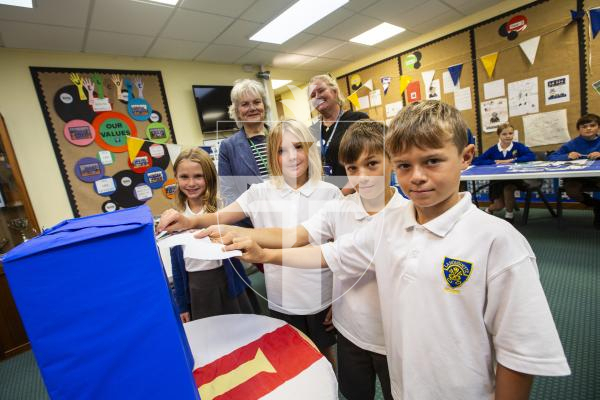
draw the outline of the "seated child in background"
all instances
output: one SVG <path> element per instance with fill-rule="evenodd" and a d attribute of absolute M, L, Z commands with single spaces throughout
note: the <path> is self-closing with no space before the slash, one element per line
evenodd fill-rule
<path fill-rule="evenodd" d="M 184 323 L 189 321 L 212 316 L 227 314 L 252 313 L 253 310 L 245 291 L 250 282 L 240 261 L 236 259 L 229 259 L 221 261 L 209 261 L 184 258 L 182 245 L 171 248 L 171 258 L 173 270 L 174 292 L 181 319 Z M 177 187 L 175 198 L 175 207 L 189 217 L 217 211 L 217 173 L 213 161 L 205 151 L 197 148 L 183 150 L 174 162 L 174 170 Z"/>
<path fill-rule="evenodd" d="M 340 142 L 339 161 L 344 167 L 350 184 L 357 191 L 343 198 L 330 201 L 308 220 L 292 228 L 273 228 L 251 229 L 222 225 L 212 226 L 198 233 L 199 237 L 209 236 L 216 241 L 230 242 L 237 235 L 248 235 L 261 246 L 270 248 L 297 247 L 313 244 L 322 244 L 352 232 L 365 225 L 384 207 L 397 207 L 407 202 L 394 187 L 389 186 L 392 169 L 391 162 L 384 150 L 384 125 L 370 120 L 362 120 L 352 124 Z M 337 339 L 338 382 L 341 392 L 347 400 L 371 400 L 375 397 L 376 377 L 380 380 L 384 399 L 392 400 L 377 285 L 374 271 L 365 266 L 365 275 L 347 280 L 334 273 L 333 288 L 332 321 L 338 332 Z"/>
<path fill-rule="evenodd" d="M 499 142 L 495 145 L 491 147 L 478 157 L 473 160 L 473 165 L 505 164 L 517 162 L 526 162 L 535 160 L 535 154 L 526 146 L 518 142 L 513 141 L 514 133 L 514 129 L 509 123 L 505 123 L 498 126 L 497 131 Z M 492 213 L 505 207 L 505 219 L 512 223 L 514 220 L 515 190 L 525 190 L 527 185 L 521 180 L 492 180 L 489 186 L 489 196 L 492 203 L 485 211 Z"/>
<path fill-rule="evenodd" d="M 548 159 L 554 161 L 575 160 L 581 158 L 586 158 L 592 160 L 600 159 L 600 138 L 599 134 L 600 116 L 593 114 L 586 114 L 577 120 L 576 126 L 579 132 L 579 136 L 566 143 L 548 157 Z M 594 198 L 585 192 L 589 192 L 600 191 L 600 178 L 570 178 L 564 180 L 564 187 L 566 192 L 569 197 L 589 207 L 593 207 L 594 219 L 593 225 L 596 229 L 600 229 L 600 200 Z"/>
<path fill-rule="evenodd" d="M 261 248 L 248 237 L 236 237 L 224 250 L 242 249 L 245 260 L 278 264 L 285 258 L 286 265 L 301 268 L 327 267 L 344 278 L 363 275 L 366 264 L 375 271 L 380 301 L 392 391 L 395 399 L 444 400 L 524 400 L 528 398 L 534 375 L 568 375 L 570 371 L 540 282 L 534 254 L 526 239 L 512 226 L 479 210 L 472 204 L 470 193 L 458 193 L 460 174 L 471 162 L 474 150 L 472 145 L 467 145 L 466 126 L 459 111 L 449 105 L 435 101 L 408 104 L 395 118 L 386 139 L 386 148 L 391 157 L 400 186 L 412 201 L 400 207 L 384 209 L 369 223 L 352 234 L 320 246 L 278 250 Z"/>

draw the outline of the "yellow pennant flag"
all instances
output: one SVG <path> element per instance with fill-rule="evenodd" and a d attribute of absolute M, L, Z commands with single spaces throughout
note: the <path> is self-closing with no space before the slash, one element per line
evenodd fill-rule
<path fill-rule="evenodd" d="M 358 96 L 356 92 L 353 93 L 346 98 L 352 103 L 352 104 L 355 109 L 359 109 L 360 104 L 359 103 Z"/>
<path fill-rule="evenodd" d="M 127 143 L 129 158 L 131 162 L 132 162 L 139 152 L 145 141 L 141 139 L 135 137 L 127 136 Z"/>
<path fill-rule="evenodd" d="M 488 77 L 488 78 L 492 78 L 493 73 L 494 71 L 498 56 L 498 52 L 495 52 L 481 57 L 481 61 L 487 73 Z"/>
<path fill-rule="evenodd" d="M 401 96 L 410 82 L 411 82 L 412 78 L 409 76 L 405 75 L 401 75 L 400 78 L 400 94 Z"/>

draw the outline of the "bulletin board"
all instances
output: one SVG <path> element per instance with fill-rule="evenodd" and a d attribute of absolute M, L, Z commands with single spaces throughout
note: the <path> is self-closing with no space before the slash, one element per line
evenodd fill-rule
<path fill-rule="evenodd" d="M 506 105 L 508 110 L 507 119 L 519 133 L 518 140 L 538 151 L 554 150 L 562 143 L 567 141 L 578 134 L 574 126 L 581 113 L 580 68 L 577 23 L 571 21 L 570 10 L 577 10 L 577 0 L 542 2 L 496 18 L 475 27 L 474 31 L 479 98 L 480 100 L 482 149 L 486 149 L 498 142 L 496 131 L 484 132 L 485 124 L 490 131 L 494 124 L 490 120 L 491 110 L 504 110 Z M 533 65 L 519 44 L 539 36 L 539 42 Z M 527 21 L 523 31 L 516 31 L 509 37 L 500 34 L 502 25 L 514 21 Z M 498 55 L 493 74 L 490 79 L 480 58 L 496 51 Z M 498 88 L 503 87 L 504 96 L 486 98 L 484 86 L 490 82 Z M 561 128 L 565 113 L 566 109 L 566 121 L 567 131 Z M 520 101 L 520 95 L 531 96 Z M 553 125 L 547 122 L 557 118 Z M 549 91 L 556 89 L 556 95 Z M 537 83 L 532 79 L 537 77 Z"/>
<path fill-rule="evenodd" d="M 403 104 L 400 92 L 400 83 L 397 56 L 352 73 L 349 77 L 360 78 L 361 86 L 357 91 L 350 87 L 350 92 L 356 92 L 357 96 L 363 100 L 363 104 L 367 104 L 367 107 L 353 107 L 355 111 L 361 111 L 367 113 L 372 120 L 383 122 L 389 122 L 400 108 L 396 108 L 396 112 L 392 113 L 388 106 L 386 111 L 386 106 L 394 103 L 401 108 Z M 384 85 L 381 78 L 389 78 L 389 84 Z M 372 83 L 372 90 L 366 85 L 370 80 Z"/>
<path fill-rule="evenodd" d="M 349 95 L 347 82 L 345 78 L 345 77 L 341 78 L 338 78 L 336 81 L 338 85 L 340 92 L 341 95 L 344 99 Z M 351 107 L 345 102 L 343 106 L 344 109 L 348 109 Z"/>
<path fill-rule="evenodd" d="M 587 16 L 584 18 L 585 24 L 585 32 L 586 42 L 588 45 L 586 55 L 586 59 L 587 67 L 589 72 L 587 82 L 588 112 L 600 115 L 600 36 L 600 32 L 594 40 L 589 41 L 589 20 Z M 600 7 L 600 0 L 586 0 L 584 3 L 586 9 L 595 8 Z M 591 70 L 589 64 L 589 56 L 591 52 L 592 65 Z M 596 84 L 597 90 L 594 86 L 595 82 Z"/>
<path fill-rule="evenodd" d="M 31 72 L 73 213 L 77 217 L 147 204 L 156 215 L 170 207 L 175 188 L 172 166 L 169 154 L 170 145 L 176 141 L 160 71 L 144 71 L 31 67 Z M 128 147 L 128 138 L 138 138 L 132 141 L 136 145 Z"/>
<path fill-rule="evenodd" d="M 438 81 L 440 87 L 434 90 L 439 97 L 435 99 L 457 106 L 464 105 L 460 111 L 468 126 L 472 131 L 476 133 L 476 112 L 474 94 L 474 78 L 471 60 L 471 39 L 468 30 L 450 36 L 404 53 L 400 57 L 402 74 L 411 78 L 409 85 L 403 94 L 407 103 L 415 99 L 410 99 L 411 94 L 418 90 L 418 100 L 426 100 L 430 88 L 426 88 L 423 81 L 423 73 L 434 70 L 433 82 Z M 445 85 L 443 74 L 448 72 L 448 67 L 462 64 L 462 69 L 460 73 L 460 78 L 456 86 Z M 456 96 L 465 95 L 459 103 L 455 97 Z M 418 86 L 412 90 L 412 85 Z"/>

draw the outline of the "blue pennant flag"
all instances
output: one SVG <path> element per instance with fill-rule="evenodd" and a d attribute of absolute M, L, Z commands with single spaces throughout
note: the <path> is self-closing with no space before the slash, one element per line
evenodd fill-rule
<path fill-rule="evenodd" d="M 592 36 L 594 39 L 600 30 L 600 8 L 589 9 L 589 15 L 592 32 Z"/>
<path fill-rule="evenodd" d="M 574 21 L 582 19 L 585 14 L 583 10 L 578 11 L 574 10 L 570 10 L 572 21 Z"/>
<path fill-rule="evenodd" d="M 458 85 L 463 65 L 462 64 L 459 64 L 448 67 L 448 70 L 455 86 Z"/>

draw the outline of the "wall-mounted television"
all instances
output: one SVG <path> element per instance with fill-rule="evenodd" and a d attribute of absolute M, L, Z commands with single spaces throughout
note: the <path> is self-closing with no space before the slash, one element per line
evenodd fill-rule
<path fill-rule="evenodd" d="M 201 128 L 204 133 L 220 131 L 228 131 L 237 129 L 234 121 L 229 117 L 228 108 L 231 103 L 230 94 L 233 86 L 197 85 L 192 87 Z"/>

